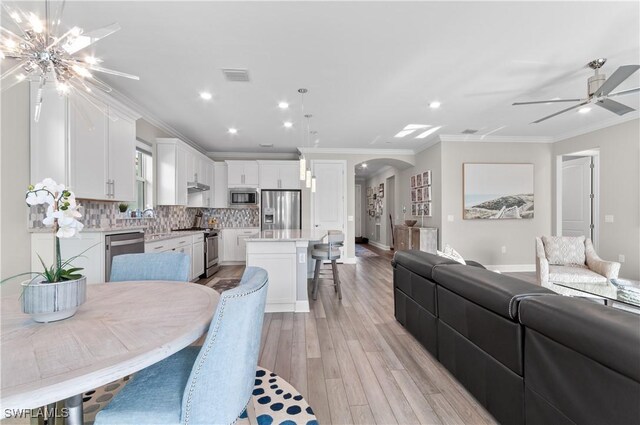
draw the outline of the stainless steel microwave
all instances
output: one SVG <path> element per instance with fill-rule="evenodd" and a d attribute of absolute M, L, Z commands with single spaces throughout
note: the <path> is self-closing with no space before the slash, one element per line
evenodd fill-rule
<path fill-rule="evenodd" d="M 259 195 L 257 189 L 241 188 L 236 188 L 232 189 L 229 189 L 229 206 L 257 206 L 259 203 Z"/>

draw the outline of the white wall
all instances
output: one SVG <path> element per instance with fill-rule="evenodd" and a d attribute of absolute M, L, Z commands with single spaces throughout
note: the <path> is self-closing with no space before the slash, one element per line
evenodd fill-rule
<path fill-rule="evenodd" d="M 438 143 L 414 155 L 415 157 L 415 166 L 402 171 L 397 179 L 398 189 L 396 192 L 396 210 L 400 215 L 399 224 L 402 220 L 402 207 L 406 206 L 406 219 L 418 219 L 417 225 L 421 225 L 421 217 L 411 217 L 410 180 L 411 176 L 428 170 L 432 171 L 432 217 L 424 217 L 424 227 L 435 227 L 439 229 L 439 239 L 440 245 L 442 240 L 441 230 L 442 216 L 442 175 L 441 171 L 442 157 L 442 143 Z"/>
<path fill-rule="evenodd" d="M 553 146 L 553 175 L 555 176 L 555 160 L 557 156 L 597 148 L 600 152 L 600 193 L 599 208 L 600 214 L 599 223 L 599 255 L 605 259 L 617 261 L 620 254 L 625 255 L 625 262 L 621 268 L 620 276 L 640 281 L 640 120 L 636 119 L 628 122 L 557 142 Z M 555 184 L 552 190 L 553 226 L 555 230 L 556 220 L 555 211 L 556 207 Z M 614 215 L 614 223 L 605 223 L 605 215 Z"/>
<path fill-rule="evenodd" d="M 387 182 L 387 178 L 396 176 L 394 189 L 396 194 L 400 189 L 398 182 L 400 181 L 400 171 L 392 167 L 387 167 L 377 174 L 369 177 L 366 181 L 364 188 L 365 196 L 366 196 L 367 187 L 373 187 L 377 191 L 380 183 L 384 183 L 385 187 L 385 196 L 383 199 L 383 211 L 381 216 L 377 217 L 371 217 L 366 214 L 366 236 L 371 241 L 376 242 L 384 246 L 388 246 L 387 224 L 389 219 L 389 209 L 387 193 L 388 193 Z M 403 219 L 394 216 L 394 224 L 398 224 Z M 398 209 L 396 204 L 395 212 L 398 214 Z M 376 229 L 379 228 L 379 235 Z"/>
<path fill-rule="evenodd" d="M 385 155 L 364 153 L 360 154 L 347 154 L 315 152 L 309 151 L 304 154 L 308 161 L 315 159 L 347 160 L 346 170 L 347 188 L 346 198 L 347 202 L 347 215 L 353 216 L 355 212 L 355 165 L 360 163 L 383 158 L 401 161 L 410 165 L 414 163 L 414 155 L 399 155 L 389 154 Z M 346 258 L 355 258 L 355 249 L 354 222 L 347 221 L 345 216 L 346 228 L 347 228 L 346 237 Z M 303 228 L 306 229 L 310 228 L 311 213 L 310 206 L 311 193 L 310 189 L 302 188 L 303 212 Z"/>
<path fill-rule="evenodd" d="M 507 265 L 512 267 L 526 265 L 532 268 L 535 263 L 535 236 L 551 235 L 551 185 L 552 145 L 544 143 L 532 143 L 444 142 L 442 146 L 442 221 L 441 225 L 443 245 L 448 244 L 455 248 L 463 257 L 475 260 L 487 265 Z M 465 162 L 474 163 L 534 163 L 534 218 L 517 220 L 463 220 L 463 166 Z M 453 216 L 454 222 L 448 221 L 448 215 Z M 501 252 L 502 246 L 506 247 L 506 253 Z"/>
<path fill-rule="evenodd" d="M 0 131 L 1 135 L 0 158 L 0 236 L 0 279 L 30 271 L 30 235 L 27 231 L 28 209 L 24 200 L 30 177 L 29 160 L 29 86 L 26 82 L 15 86 L 1 95 L 1 106 Z M 3 284 L 1 287 L 3 295 L 9 292 L 18 292 L 19 278 Z"/>

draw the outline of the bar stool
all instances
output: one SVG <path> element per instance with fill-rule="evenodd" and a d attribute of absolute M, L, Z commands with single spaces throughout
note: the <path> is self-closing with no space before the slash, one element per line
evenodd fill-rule
<path fill-rule="evenodd" d="M 314 245 L 311 255 L 315 262 L 315 269 L 314 273 L 312 294 L 313 300 L 316 300 L 319 287 L 319 282 L 320 276 L 332 276 L 333 284 L 335 290 L 338 294 L 338 298 L 342 299 L 341 287 L 336 261 L 341 256 L 340 249 L 343 245 L 344 239 L 344 232 L 333 230 L 329 230 L 327 238 L 328 243 L 318 244 Z M 331 261 L 332 273 L 321 273 L 321 267 L 324 261 Z"/>

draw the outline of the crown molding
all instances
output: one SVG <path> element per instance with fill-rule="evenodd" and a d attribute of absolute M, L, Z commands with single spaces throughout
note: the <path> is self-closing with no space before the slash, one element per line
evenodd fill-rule
<path fill-rule="evenodd" d="M 243 159 L 260 160 L 292 160 L 298 159 L 298 154 L 294 152 L 284 152 L 280 153 L 266 152 L 218 152 L 213 151 L 204 153 L 209 157 L 215 160 L 234 160 L 238 159 L 243 160 Z"/>
<path fill-rule="evenodd" d="M 358 155 L 414 155 L 416 151 L 409 149 L 381 149 L 359 148 L 315 148 L 297 147 L 298 151 L 303 154 L 335 154 Z"/>
<path fill-rule="evenodd" d="M 110 96 L 123 105 L 139 114 L 141 118 L 173 137 L 177 138 L 189 145 L 200 152 L 206 155 L 207 153 L 200 145 L 183 134 L 156 116 L 148 110 L 132 99 L 115 89 L 111 89 Z"/>
<path fill-rule="evenodd" d="M 474 135 L 464 134 L 452 134 L 450 135 L 440 135 L 439 138 L 441 142 L 482 142 L 505 143 L 511 143 L 515 142 L 520 143 L 553 143 L 557 140 L 553 137 L 539 136 L 487 136 L 472 134 Z"/>
<path fill-rule="evenodd" d="M 586 134 L 610 127 L 612 127 L 633 120 L 640 119 L 640 111 L 635 111 L 627 114 L 621 117 L 615 117 L 611 119 L 595 124 L 575 130 L 564 133 L 558 136 L 554 137 L 554 142 L 560 141 Z"/>

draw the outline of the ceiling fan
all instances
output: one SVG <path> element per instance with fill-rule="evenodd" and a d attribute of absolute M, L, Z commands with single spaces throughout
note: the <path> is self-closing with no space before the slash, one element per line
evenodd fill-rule
<path fill-rule="evenodd" d="M 536 124 L 561 114 L 588 104 L 592 103 L 619 115 L 623 115 L 630 112 L 636 110 L 618 102 L 610 99 L 610 97 L 632 94 L 640 91 L 640 87 L 612 93 L 614 89 L 628 78 L 640 68 L 640 65 L 625 65 L 620 67 L 607 79 L 605 74 L 600 74 L 599 69 L 606 63 L 606 58 L 599 58 L 588 63 L 589 67 L 594 70 L 595 74 L 588 79 L 588 94 L 587 98 L 583 99 L 576 98 L 572 99 L 558 99 L 524 102 L 517 102 L 513 103 L 514 106 L 521 105 L 558 103 L 567 102 L 580 102 L 577 104 L 532 122 L 532 124 Z"/>

